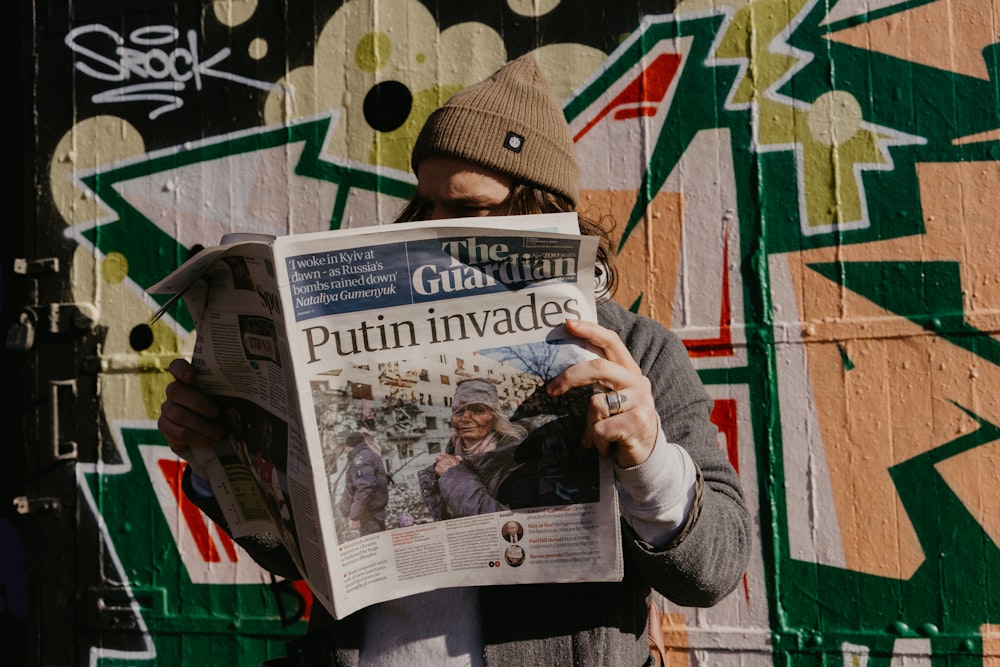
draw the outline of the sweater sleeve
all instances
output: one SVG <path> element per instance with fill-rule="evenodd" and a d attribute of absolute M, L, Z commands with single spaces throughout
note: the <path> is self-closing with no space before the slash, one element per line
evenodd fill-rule
<path fill-rule="evenodd" d="M 459 464 L 446 471 L 439 479 L 441 494 L 452 517 L 465 517 L 506 510 L 508 507 L 489 494 L 484 484 L 477 474 L 463 464 Z"/>
<path fill-rule="evenodd" d="M 726 454 L 717 444 L 717 428 L 710 420 L 713 403 L 691 363 L 684 346 L 677 336 L 653 321 L 631 313 L 612 303 L 605 303 L 598 309 L 602 324 L 618 333 L 651 383 L 665 439 L 684 449 L 702 479 L 702 496 L 693 523 L 685 526 L 683 539 L 675 540 L 664 549 L 658 549 L 641 538 L 627 521 L 623 521 L 625 549 L 647 583 L 674 603 L 687 606 L 711 606 L 734 590 L 743 576 L 750 554 L 751 524 L 738 477 Z M 668 497 L 673 493 L 670 489 L 662 489 Z"/>

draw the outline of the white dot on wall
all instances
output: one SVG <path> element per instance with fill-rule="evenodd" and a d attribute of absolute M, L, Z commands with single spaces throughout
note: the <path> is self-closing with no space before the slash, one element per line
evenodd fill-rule
<path fill-rule="evenodd" d="M 560 4 L 561 0 L 507 0 L 508 7 L 515 13 L 522 16 L 532 16 L 536 17 L 541 16 L 551 11 Z"/>
<path fill-rule="evenodd" d="M 861 107 L 853 95 L 844 91 L 832 91 L 822 95 L 816 99 L 808 113 L 808 126 L 815 140 L 826 145 L 840 145 L 852 138 L 860 128 L 863 118 Z"/>
<path fill-rule="evenodd" d="M 267 55 L 268 49 L 268 45 L 267 41 L 261 38 L 255 38 L 250 43 L 248 47 L 248 53 L 251 58 L 257 60 L 263 59 Z"/>
<path fill-rule="evenodd" d="M 232 27 L 240 25 L 252 17 L 257 7 L 257 0 L 214 0 L 212 4 L 215 17 L 222 24 Z"/>

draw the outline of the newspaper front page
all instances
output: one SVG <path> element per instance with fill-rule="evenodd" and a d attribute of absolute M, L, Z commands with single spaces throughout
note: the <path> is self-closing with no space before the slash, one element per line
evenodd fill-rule
<path fill-rule="evenodd" d="M 373 603 L 441 587 L 583 581 L 615 581 L 622 575 L 618 513 L 610 462 L 579 446 L 590 388 L 553 401 L 544 391 L 546 382 L 570 365 L 594 356 L 566 333 L 563 323 L 570 318 L 597 321 L 594 299 L 596 239 L 577 234 L 574 213 L 398 225 L 280 237 L 269 244 L 241 244 L 219 251 L 213 261 L 201 260 L 200 278 L 164 280 L 160 287 L 166 294 L 186 283 L 185 301 L 198 331 L 194 361 L 199 371 L 199 386 L 221 399 L 231 425 L 229 440 L 203 468 L 215 467 L 213 486 L 235 534 L 270 532 L 280 535 L 318 599 L 337 619 Z M 383 499 L 367 515 L 357 507 L 360 494 Z M 481 428 L 485 451 L 465 450 Z"/>

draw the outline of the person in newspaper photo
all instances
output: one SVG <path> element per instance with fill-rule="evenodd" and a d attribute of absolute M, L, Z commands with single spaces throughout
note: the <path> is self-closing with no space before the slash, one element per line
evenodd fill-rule
<path fill-rule="evenodd" d="M 505 560 L 510 567 L 518 567 L 523 564 L 525 557 L 525 550 L 518 544 L 512 544 L 506 548 L 504 554 Z"/>
<path fill-rule="evenodd" d="M 434 521 L 537 505 L 537 484 L 515 473 L 526 466 L 515 461 L 515 450 L 527 434 L 525 428 L 511 422 L 502 410 L 495 385 L 487 379 L 471 378 L 460 381 L 456 386 L 451 407 L 452 437 L 444 453 L 438 455 L 434 464 L 418 473 L 422 496 Z"/>
<path fill-rule="evenodd" d="M 348 520 L 349 529 L 358 531 L 361 537 L 386 530 L 386 509 L 389 495 L 387 474 L 374 438 L 359 431 L 350 431 L 343 442 L 347 453 L 347 468 L 345 476 L 344 489 L 338 503 L 339 510 Z"/>
<path fill-rule="evenodd" d="M 523 536 L 523 527 L 516 521 L 508 521 L 503 526 L 502 531 L 502 535 L 505 540 L 512 543 L 516 543 L 520 541 Z"/>
<path fill-rule="evenodd" d="M 621 581 L 446 588 L 375 604 L 337 621 L 315 604 L 307 635 L 288 643 L 287 664 L 372 665 L 650 665 L 647 619 L 651 588 L 680 606 L 711 607 L 733 592 L 741 581 L 749 559 L 752 525 L 736 471 L 717 442 L 718 430 L 710 420 L 713 404 L 678 337 L 658 323 L 629 311 L 611 300 L 615 279 L 610 241 L 604 228 L 581 215 L 581 232 L 601 238 L 598 323 L 570 319 L 564 324 L 569 333 L 602 353 L 602 357 L 574 364 L 547 382 L 547 394 L 557 397 L 580 388 L 599 387 L 588 400 L 581 442 L 569 444 L 593 449 L 613 462 L 625 563 Z M 416 193 L 399 217 L 408 220 L 575 211 L 581 199 L 574 143 L 562 109 L 535 60 L 528 54 L 512 61 L 486 79 L 458 92 L 429 116 L 416 141 L 410 161 L 417 178 Z M 167 387 L 158 426 L 174 451 L 216 445 L 225 433 L 216 420 L 218 404 L 195 387 L 195 370 L 180 358 L 169 367 L 176 380 Z M 300 577 L 281 544 L 251 537 L 238 540 L 260 564 L 283 577 Z M 215 498 L 188 465 L 183 487 L 190 498 L 216 521 L 222 520 Z"/>

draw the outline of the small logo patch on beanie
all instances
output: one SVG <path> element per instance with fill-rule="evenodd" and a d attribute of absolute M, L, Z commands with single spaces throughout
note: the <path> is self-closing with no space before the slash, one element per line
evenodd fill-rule
<path fill-rule="evenodd" d="M 516 153 L 520 153 L 523 147 L 524 141 L 524 137 L 512 131 L 509 131 L 504 142 L 504 147 Z"/>

